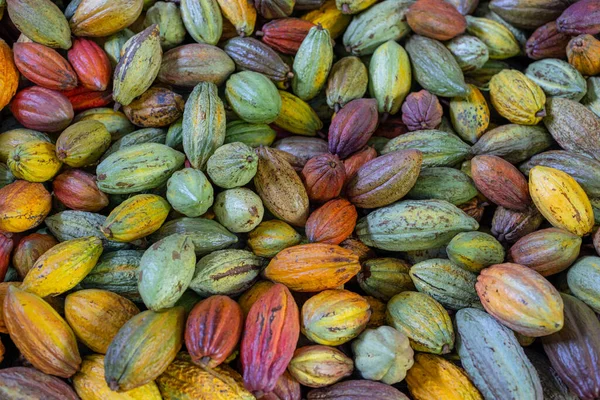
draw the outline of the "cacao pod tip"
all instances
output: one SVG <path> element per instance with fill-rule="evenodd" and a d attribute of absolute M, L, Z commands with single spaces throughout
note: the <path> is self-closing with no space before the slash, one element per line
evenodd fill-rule
<path fill-rule="evenodd" d="M 385 123 L 389 117 L 389 113 L 387 112 L 386 112 L 382 114 L 380 121 L 380 123 Z"/>
<path fill-rule="evenodd" d="M 447 354 L 451 352 L 450 348 L 448 344 L 446 344 L 442 347 L 442 351 L 441 354 Z"/>
<path fill-rule="evenodd" d="M 345 46 L 345 48 L 346 52 L 352 54 L 352 50 L 351 46 Z"/>
<path fill-rule="evenodd" d="M 116 379 L 111 379 L 106 381 L 109 387 L 112 391 L 117 392 L 119 391 L 119 385 Z"/>
<path fill-rule="evenodd" d="M 245 38 L 246 36 L 246 34 L 244 30 L 240 28 L 237 32 L 238 32 L 238 34 L 241 38 Z"/>
<path fill-rule="evenodd" d="M 290 80 L 294 78 L 294 73 L 291 71 L 286 74 L 288 75 L 286 75 L 289 80 Z"/>
<path fill-rule="evenodd" d="M 540 110 L 534 115 L 537 117 L 545 117 L 547 114 L 545 108 L 544 108 Z"/>
<path fill-rule="evenodd" d="M 110 229 L 111 228 L 101 227 L 100 229 L 103 234 L 106 238 L 111 239 L 112 237 L 112 233 Z"/>
<path fill-rule="evenodd" d="M 259 31 L 261 30 L 255 32 L 255 36 L 260 37 L 264 36 L 264 35 L 263 31 Z"/>
<path fill-rule="evenodd" d="M 119 110 L 121 106 L 122 105 L 118 102 L 115 102 L 113 109 L 115 112 Z"/>
<path fill-rule="evenodd" d="M 320 31 L 324 29 L 321 23 L 319 22 L 316 27 L 318 31 L 319 30 Z"/>
<path fill-rule="evenodd" d="M 64 150 L 59 150 L 57 153 L 57 158 L 61 161 L 63 161 L 66 157 L 67 159 L 67 155 Z M 15 161 L 17 161 L 16 159 Z"/>
<path fill-rule="evenodd" d="M 344 3 L 341 10 L 343 14 L 351 14 L 351 11 L 347 3 Z"/>
<path fill-rule="evenodd" d="M 338 103 L 335 103 L 334 106 L 334 112 L 337 113 L 340 111 L 341 107 L 342 106 Z"/>

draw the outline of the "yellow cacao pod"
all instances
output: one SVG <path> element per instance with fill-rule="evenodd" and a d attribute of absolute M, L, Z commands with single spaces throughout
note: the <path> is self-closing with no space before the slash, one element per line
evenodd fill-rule
<path fill-rule="evenodd" d="M 351 15 L 344 14 L 341 10 L 337 8 L 336 0 L 328 0 L 318 9 L 311 11 L 300 18 L 311 22 L 316 25 L 320 24 L 323 28 L 328 30 L 332 39 L 336 39 L 346 30 L 352 19 Z"/>
<path fill-rule="evenodd" d="M 165 199 L 158 195 L 146 194 L 141 194 L 132 197 L 126 200 L 114 209 L 109 215 L 101 228 L 102 233 L 110 240 L 121 242 L 129 242 L 146 236 L 158 230 L 167 217 L 170 210 L 170 205 Z"/>
<path fill-rule="evenodd" d="M 19 144 L 13 149 L 8 157 L 7 164 L 11 171 L 17 178 L 26 180 L 30 182 L 44 182 L 49 180 L 57 174 L 61 167 L 62 163 L 58 158 L 55 151 L 55 145 L 44 141 L 32 141 Z"/>
<path fill-rule="evenodd" d="M 118 32 L 132 24 L 141 14 L 144 2 L 143 0 L 81 0 L 70 21 L 70 26 L 73 34 L 77 36 L 98 37 L 108 36 Z"/>
<path fill-rule="evenodd" d="M 217 0 L 218 3 L 223 14 L 235 27 L 239 36 L 246 37 L 244 36 L 249 36 L 253 33 L 256 21 L 257 15 L 256 9 L 254 7 L 253 2 L 246 0 Z"/>
<path fill-rule="evenodd" d="M 499 114 L 515 124 L 528 125 L 537 125 L 546 114 L 545 109 L 546 96 L 541 88 L 529 78 L 519 71 L 505 69 L 493 76 L 489 84 L 491 100 L 492 104 Z"/>
<path fill-rule="evenodd" d="M 450 102 L 450 115 L 453 127 L 458 135 L 465 140 L 471 143 L 475 143 L 484 133 L 488 128 L 490 117 L 490 112 L 486 101 L 480 90 L 473 85 L 469 85 L 471 92 L 465 97 L 454 97 Z"/>

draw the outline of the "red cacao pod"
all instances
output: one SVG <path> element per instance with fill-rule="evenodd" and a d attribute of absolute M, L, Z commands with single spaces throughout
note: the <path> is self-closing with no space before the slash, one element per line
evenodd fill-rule
<path fill-rule="evenodd" d="M 109 201 L 108 196 L 104 193 L 100 191 L 96 183 L 96 177 L 89 173 L 76 169 L 71 169 L 60 174 L 54 179 L 53 184 L 54 195 L 67 207 L 75 210 L 93 212 L 99 211 L 108 205 Z"/>
<path fill-rule="evenodd" d="M 277 51 L 285 54 L 294 55 L 296 54 L 302 42 L 307 35 L 310 29 L 315 26 L 312 22 L 307 21 L 297 18 L 284 18 L 271 21 L 262 26 L 262 30 L 256 32 L 256 37 L 262 37 L 262 41 Z"/>
<path fill-rule="evenodd" d="M 409 192 L 414 185 L 419 175 L 423 157 L 419 150 L 410 149 L 392 152 L 378 157 L 362 166 L 348 184 L 346 192 L 349 200 L 356 206 L 362 208 L 376 208 L 390 204 L 400 199 Z"/>
<path fill-rule="evenodd" d="M 243 374 L 244 386 L 258 397 L 275 389 L 278 379 L 285 371 L 293 355 L 299 336 L 300 328 L 298 307 L 289 290 L 283 284 L 275 284 L 252 305 L 247 317 L 240 351 Z"/>
<path fill-rule="evenodd" d="M 201 301 L 194 306 L 188 317 L 185 333 L 185 341 L 186 347 L 194 363 L 205 367 L 212 368 L 216 367 L 225 361 L 233 352 L 241 336 L 243 325 L 243 313 L 239 304 L 227 296 L 215 295 Z"/>
<path fill-rule="evenodd" d="M 566 58 L 566 48 L 570 40 L 570 36 L 564 33 L 558 31 L 555 21 L 551 21 L 535 30 L 526 43 L 526 53 L 529 58 L 536 60 L 547 58 Z"/>
<path fill-rule="evenodd" d="M 302 400 L 300 383 L 294 378 L 287 371 L 282 375 L 281 375 L 276 384 L 275 389 L 271 392 L 267 393 L 260 398 L 260 400 Z"/>
<path fill-rule="evenodd" d="M 375 149 L 371 147 L 367 146 L 361 150 L 355 153 L 351 156 L 344 160 L 344 166 L 346 174 L 346 184 L 353 178 L 356 173 L 363 165 L 377 157 L 377 153 Z"/>
<path fill-rule="evenodd" d="M 406 133 L 409 131 L 406 125 L 403 121 L 401 116 L 393 116 L 386 119 L 381 119 L 379 125 L 372 136 L 383 137 L 391 139 Z M 441 115 L 440 117 L 440 123 L 441 121 Z"/>
<path fill-rule="evenodd" d="M 307 162 L 302 171 L 302 176 L 306 189 L 308 195 L 311 200 L 318 202 L 325 202 L 339 196 L 346 178 L 344 165 L 336 155 L 326 153 L 312 158 Z"/>
<path fill-rule="evenodd" d="M 68 59 L 76 73 L 81 85 L 87 89 L 95 91 L 102 91 L 106 90 L 110 82 L 112 71 L 110 61 L 107 55 L 101 47 L 91 40 L 82 38 L 77 38 L 68 52 Z"/>
<path fill-rule="evenodd" d="M 71 386 L 60 379 L 39 371 L 35 368 L 21 367 L 13 367 L 0 370 L 0 397 L 7 399 L 33 399 L 56 400 L 78 400 L 79 398 Z M 3 397 L 4 394 L 9 397 Z"/>
<path fill-rule="evenodd" d="M 431 93 L 425 90 L 409 94 L 401 108 L 402 112 L 402 120 L 409 131 L 436 129 L 441 123 L 443 112 L 441 105 L 437 97 Z"/>
<path fill-rule="evenodd" d="M 16 247 L 13 256 L 13 265 L 17 271 L 18 275 L 23 279 L 27 274 L 38 258 L 51 248 L 58 244 L 57 240 L 52 236 L 48 234 L 33 233 L 22 238 Z"/>
<path fill-rule="evenodd" d="M 1 233 L 0 234 L 0 282 L 3 282 L 9 265 L 11 253 L 13 248 L 14 243 L 12 239 Z"/>
<path fill-rule="evenodd" d="M 573 393 L 583 400 L 594 400 L 600 398 L 600 322 L 592 309 L 575 297 L 565 294 L 561 294 L 564 305 L 564 325 L 562 330 L 542 338 L 544 350 L 557 374 Z"/>
<path fill-rule="evenodd" d="M 377 127 L 378 121 L 377 101 L 374 99 L 355 99 L 346 104 L 333 118 L 329 130 L 328 143 L 330 152 L 344 159 L 365 146 Z"/>
<path fill-rule="evenodd" d="M 472 178 L 478 190 L 491 201 L 498 205 L 512 210 L 523 211 L 527 209 L 531 203 L 527 181 L 520 171 L 514 166 L 500 157 L 489 155 L 481 155 L 474 157 L 471 161 L 471 172 Z"/>
<path fill-rule="evenodd" d="M 93 108 L 103 107 L 109 104 L 113 101 L 112 96 L 112 90 L 98 91 L 92 91 L 82 86 L 81 86 L 69 91 L 63 92 L 70 102 L 75 112 L 81 111 Z"/>
<path fill-rule="evenodd" d="M 59 92 L 38 86 L 34 86 L 20 91 L 13 99 L 10 108 L 13 115 L 21 124 L 27 128 L 44 132 L 57 132 L 66 128 L 71 122 L 74 116 L 73 108 L 67 97 Z"/>
<path fill-rule="evenodd" d="M 580 0 L 569 6 L 559 17 L 556 21 L 556 24 L 559 31 L 568 35 L 573 36 L 584 34 L 596 35 L 596 34 L 600 33 L 600 2 L 597 0 Z"/>
<path fill-rule="evenodd" d="M 334 199 L 326 203 L 311 214 L 308 219 L 305 228 L 309 242 L 316 242 L 334 244 L 339 244 L 351 235 L 355 227 L 358 215 L 355 206 L 345 199 Z"/>
<path fill-rule="evenodd" d="M 13 44 L 14 61 L 19 71 L 30 81 L 45 88 L 55 90 L 69 90 L 75 88 L 78 82 L 76 74 L 67 60 L 63 57 L 55 50 L 37 43 L 20 43 L 18 42 Z"/>
<path fill-rule="evenodd" d="M 441 41 L 452 39 L 465 31 L 467 25 L 465 17 L 451 4 L 442 0 L 419 0 L 409 8 L 406 16 L 406 20 L 413 31 L 417 34 Z"/>

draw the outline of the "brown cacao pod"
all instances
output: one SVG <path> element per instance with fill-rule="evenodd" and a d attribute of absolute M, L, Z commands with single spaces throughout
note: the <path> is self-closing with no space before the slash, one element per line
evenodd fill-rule
<path fill-rule="evenodd" d="M 535 207 L 530 207 L 523 211 L 515 211 L 499 206 L 495 211 L 492 222 L 491 232 L 499 241 L 503 242 L 514 243 L 520 238 L 536 230 L 544 220 L 543 216 L 540 213 Z"/>
<path fill-rule="evenodd" d="M 442 108 L 437 96 L 425 90 L 412 93 L 408 95 L 402 107 L 402 120 L 406 127 L 410 131 L 425 130 L 436 129 L 441 123 L 443 112 Z"/>
<path fill-rule="evenodd" d="M 346 178 L 344 165 L 336 155 L 326 153 L 312 158 L 307 162 L 302 171 L 302 176 L 309 199 L 316 202 L 325 202 L 339 196 Z"/>
<path fill-rule="evenodd" d="M 186 347 L 194 363 L 203 367 L 214 368 L 224 362 L 233 352 L 239 341 L 242 331 L 244 318 L 241 307 L 229 297 L 221 295 L 214 295 L 196 304 L 188 316 L 185 333 L 185 341 Z"/>
<path fill-rule="evenodd" d="M 135 125 L 143 127 L 164 127 L 170 125 L 182 116 L 185 103 L 182 96 L 168 89 L 157 87 L 151 87 L 139 97 L 133 101 L 128 105 L 123 107 L 123 111 L 131 122 Z"/>
<path fill-rule="evenodd" d="M 366 145 L 363 149 L 355 153 L 351 156 L 344 160 L 344 166 L 346 173 L 346 184 L 353 178 L 356 173 L 363 165 L 377 157 L 377 153 L 374 148 Z"/>
<path fill-rule="evenodd" d="M 471 161 L 471 172 L 472 178 L 478 190 L 486 197 L 494 203 L 500 206 L 513 210 L 520 211 L 524 211 L 531 203 L 527 181 L 520 171 L 514 166 L 500 157 L 488 155 L 480 155 L 475 157 Z"/>
<path fill-rule="evenodd" d="M 588 400 L 593 400 L 600 397 L 600 363 L 596 360 L 600 360 L 600 323 L 597 317 L 591 309 L 581 301 L 574 297 L 566 294 L 561 294 L 564 305 L 564 314 L 565 320 L 563 329 L 551 335 L 542 338 L 543 346 L 552 366 L 558 375 L 569 388 L 574 393 L 581 399 Z"/>
<path fill-rule="evenodd" d="M 82 38 L 79 38 L 73 41 L 73 46 L 68 52 L 68 60 L 77 74 L 80 84 L 87 89 L 95 91 L 102 91 L 106 90 L 111 80 L 112 68 L 107 55 L 101 47 L 91 40 Z"/>
<path fill-rule="evenodd" d="M 52 236 L 48 234 L 34 233 L 26 236 L 20 240 L 13 254 L 12 263 L 20 278 L 24 278 L 39 257 L 52 247 L 58 244 L 57 240 Z"/>
<path fill-rule="evenodd" d="M 285 54 L 294 55 L 296 54 L 302 42 L 307 35 L 310 29 L 315 26 L 312 22 L 307 21 L 297 18 L 284 18 L 271 21 L 264 25 L 261 30 L 256 32 L 256 36 L 261 37 L 263 42 L 267 44 L 277 51 Z"/>
<path fill-rule="evenodd" d="M 108 89 L 100 92 L 87 89 L 82 86 L 75 88 L 75 89 L 63 92 L 62 93 L 67 97 L 73 108 L 74 112 L 96 108 L 105 106 L 109 104 L 113 101 L 112 96 L 112 90 Z"/>
<path fill-rule="evenodd" d="M 300 292 L 316 292 L 328 289 L 334 289 L 347 282 L 360 271 L 360 265 L 358 261 L 358 255 L 351 251 L 335 245 L 320 243 L 303 244 L 287 248 L 277 254 L 270 262 L 264 271 L 265 277 L 275 282 L 282 283 L 292 290 Z"/>
<path fill-rule="evenodd" d="M 525 50 L 528 57 L 537 60 L 547 58 L 566 58 L 566 48 L 570 40 L 570 36 L 564 33 L 558 31 L 555 21 L 551 21 L 535 30 L 527 41 Z"/>
<path fill-rule="evenodd" d="M 355 206 L 345 199 L 334 199 L 326 203 L 321 207 L 314 211 L 309 217 L 306 224 L 305 229 L 309 242 L 317 242 L 338 245 L 351 235 L 355 227 L 358 215 Z"/>
<path fill-rule="evenodd" d="M 23 367 L 13 367 L 0 370 L 0 398 L 7 400 L 27 399 L 60 400 L 78 400 L 79 398 L 71 386 L 60 379 L 46 374 L 33 368 Z"/>
<path fill-rule="evenodd" d="M 76 87 L 78 82 L 76 73 L 68 62 L 55 50 L 38 43 L 20 43 L 18 42 L 13 45 L 14 61 L 20 73 L 30 81 L 45 88 L 55 90 L 70 90 Z"/>
<path fill-rule="evenodd" d="M 561 32 L 571 36 L 586 34 L 595 35 L 600 33 L 600 3 L 595 0 L 580 0 L 569 6 L 560 16 L 556 21 L 557 28 Z"/>
<path fill-rule="evenodd" d="M 575 67 L 582 75 L 589 76 L 597 75 L 600 71 L 600 41 L 591 35 L 585 34 L 572 38 L 567 45 L 567 55 L 569 63 Z"/>
<path fill-rule="evenodd" d="M 307 396 L 307 400 L 362 400 L 366 399 L 375 400 L 409 400 L 409 398 L 397 389 L 389 385 L 383 383 L 366 380 L 349 380 L 324 388 L 311 390 Z"/>
<path fill-rule="evenodd" d="M 79 169 L 72 169 L 59 174 L 53 181 L 53 192 L 59 201 L 69 208 L 81 211 L 96 212 L 101 210 L 109 204 L 109 200 L 107 195 L 98 189 L 95 176 Z"/>
<path fill-rule="evenodd" d="M 449 40 L 464 32 L 466 28 L 466 19 L 454 6 L 449 3 L 442 0 L 419 0 L 411 6 L 406 14 L 408 24 L 412 29 L 417 34 L 441 41 Z"/>
<path fill-rule="evenodd" d="M 57 132 L 66 128 L 72 121 L 74 114 L 73 108 L 67 97 L 59 92 L 38 86 L 34 86 L 18 92 L 12 102 L 10 108 L 13 115 L 21 124 L 27 128 L 44 132 Z"/>
<path fill-rule="evenodd" d="M 299 159 L 303 167 L 309 159 L 321 154 L 327 153 L 328 149 L 327 141 L 319 138 L 300 136 L 289 136 L 277 141 L 273 145 L 274 148 L 283 151 L 292 155 Z"/>
<path fill-rule="evenodd" d="M 300 385 L 296 379 L 292 377 L 290 373 L 286 371 L 283 375 L 281 375 L 276 384 L 275 389 L 271 392 L 267 393 L 260 398 L 260 400 L 301 400 L 301 389 Z"/>
<path fill-rule="evenodd" d="M 251 308 L 247 317 L 240 349 L 244 383 L 247 389 L 254 393 L 257 397 L 274 390 L 278 379 L 285 371 L 293 355 L 300 332 L 299 319 L 299 310 L 290 292 L 284 285 L 276 284 L 263 295 L 258 300 Z"/>
<path fill-rule="evenodd" d="M 374 99 L 356 99 L 345 105 L 333 118 L 329 130 L 328 143 L 330 152 L 337 155 L 343 159 L 364 147 L 377 127 L 378 121 L 377 101 Z"/>
<path fill-rule="evenodd" d="M 392 152 L 378 157 L 362 166 L 348 184 L 346 192 L 349 200 L 357 207 L 366 208 L 376 208 L 390 204 L 400 199 L 409 192 L 417 180 L 423 159 L 422 154 L 419 150 L 410 149 Z"/>

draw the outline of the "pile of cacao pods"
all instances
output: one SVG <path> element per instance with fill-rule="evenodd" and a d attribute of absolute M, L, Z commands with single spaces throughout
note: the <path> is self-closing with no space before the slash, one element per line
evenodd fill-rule
<path fill-rule="evenodd" d="M 304 400 L 557 400 L 600 400 L 600 85 L 600 0 L 354 0 L 0 0 L 0 349 L 0 400 L 87 400 Z"/>

